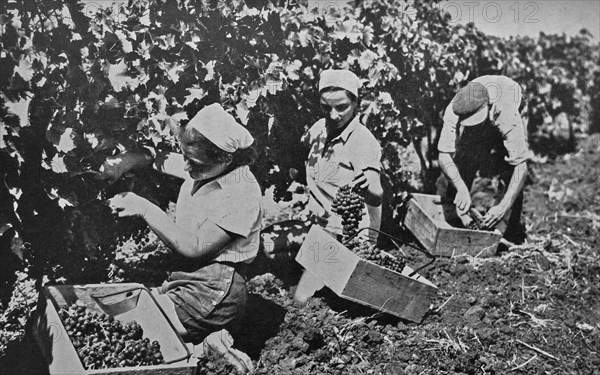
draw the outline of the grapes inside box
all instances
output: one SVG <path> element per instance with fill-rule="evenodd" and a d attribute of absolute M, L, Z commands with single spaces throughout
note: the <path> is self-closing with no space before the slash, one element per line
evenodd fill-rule
<path fill-rule="evenodd" d="M 140 284 L 96 284 L 92 285 L 72 285 L 46 286 L 40 296 L 38 309 L 32 329 L 35 338 L 47 363 L 50 374 L 114 374 L 191 375 L 195 373 L 196 367 L 194 361 L 190 360 L 190 352 L 148 290 Z"/>
<path fill-rule="evenodd" d="M 323 286 L 327 287 L 341 297 L 402 318 L 419 323 L 427 312 L 434 296 L 437 292 L 437 287 L 428 280 L 417 273 L 401 259 L 392 257 L 377 249 L 369 246 L 347 247 L 323 229 L 317 225 L 313 225 L 295 258 L 297 262 L 305 268 L 305 274 L 311 275 L 301 279 L 300 283 L 314 284 L 316 279 Z M 299 284 L 298 288 L 303 290 L 306 286 Z M 315 290 L 320 289 L 311 287 Z"/>
<path fill-rule="evenodd" d="M 123 324 L 113 316 L 105 313 L 98 313 L 88 309 L 82 301 L 78 300 L 68 308 L 59 309 L 59 316 L 67 331 L 68 335 L 84 365 L 87 370 L 136 366 L 144 366 L 164 363 L 159 342 L 155 340 L 151 343 L 149 337 L 143 337 L 143 330 L 136 320 Z"/>

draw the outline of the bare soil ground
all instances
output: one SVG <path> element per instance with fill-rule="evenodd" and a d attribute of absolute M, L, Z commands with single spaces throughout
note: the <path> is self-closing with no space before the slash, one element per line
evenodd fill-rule
<path fill-rule="evenodd" d="M 325 289 L 317 293 L 305 307 L 294 306 L 292 298 L 302 268 L 293 263 L 274 263 L 259 258 L 249 280 L 250 300 L 245 326 L 234 333 L 237 347 L 249 354 L 254 361 L 256 374 L 501 374 L 512 372 L 524 374 L 600 374 L 600 193 L 600 137 L 594 136 L 583 141 L 576 152 L 547 163 L 535 165 L 533 182 L 526 187 L 524 215 L 528 237 L 526 244 L 505 249 L 496 257 L 483 259 L 466 256 L 442 259 L 421 270 L 421 274 L 438 286 L 439 290 L 430 311 L 421 324 L 411 323 L 344 300 Z M 6 355 L 0 359 L 0 374 L 32 374 L 43 373 L 39 356 L 25 338 L 10 345 Z M 224 374 L 234 372 L 229 365 L 210 357 L 199 364 L 199 374 Z M 415 255 L 408 264 L 421 264 L 424 260 Z"/>
<path fill-rule="evenodd" d="M 495 258 L 481 259 L 465 256 L 439 260 L 420 272 L 440 288 L 433 307 L 421 324 L 409 323 L 341 299 L 326 290 L 319 292 L 305 308 L 295 307 L 290 300 L 299 271 L 292 266 L 271 266 L 271 274 L 256 275 L 250 282 L 253 294 L 247 328 L 236 335 L 238 344 L 256 360 L 257 374 L 287 373 L 294 374 L 318 373 L 393 374 L 501 374 L 513 371 L 526 374 L 600 374 L 600 194 L 600 137 L 593 137 L 582 142 L 578 152 L 560 157 L 554 162 L 534 166 L 533 182 L 527 187 L 524 214 L 528 235 L 526 244 L 506 249 Z M 415 258 L 416 265 L 424 260 Z"/>

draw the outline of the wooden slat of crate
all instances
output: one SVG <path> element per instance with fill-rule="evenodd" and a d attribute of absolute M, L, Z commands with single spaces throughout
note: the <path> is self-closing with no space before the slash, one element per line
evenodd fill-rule
<path fill-rule="evenodd" d="M 85 375 L 86 372 L 72 343 L 69 338 L 66 330 L 62 323 L 54 306 L 49 297 L 43 293 L 40 293 L 40 300 L 33 324 L 32 333 L 37 343 L 48 366 L 48 374 L 64 374 Z"/>
<path fill-rule="evenodd" d="M 407 213 L 404 220 L 405 225 L 421 243 L 426 249 L 430 251 L 435 248 L 437 241 L 438 227 L 435 223 L 412 198 L 407 204 Z"/>
<path fill-rule="evenodd" d="M 435 249 L 432 253 L 435 255 L 448 256 L 454 256 L 464 254 L 481 257 L 490 257 L 495 255 L 498 245 L 502 235 L 496 232 L 483 231 L 457 228 L 451 229 L 444 229 L 440 228 L 437 237 L 438 238 Z"/>
<path fill-rule="evenodd" d="M 313 225 L 309 231 L 296 257 L 296 261 L 318 277 L 326 286 L 339 295 L 341 294 L 349 280 L 360 258 L 350 251 L 320 227 Z"/>
<path fill-rule="evenodd" d="M 88 370 L 87 375 L 109 375 L 113 374 L 120 375 L 188 375 L 193 373 L 189 365 L 175 364 L 168 364 L 166 365 L 159 365 L 135 367 L 118 368 L 108 369 Z"/>
<path fill-rule="evenodd" d="M 359 257 L 340 243 L 318 226 L 312 226 L 296 258 L 300 264 L 340 297 L 348 299 L 414 322 L 421 322 L 437 290 L 433 284 L 423 277 L 414 273 L 410 267 L 406 266 L 401 273 L 397 273 L 364 260 Z"/>
<path fill-rule="evenodd" d="M 57 309 L 70 306 L 74 301 L 79 300 L 85 304 L 87 308 L 100 313 L 103 311 L 97 307 L 97 302 L 91 297 L 95 295 L 114 294 L 122 293 L 133 289 L 144 288 L 143 284 L 135 283 L 120 283 L 118 284 L 97 284 L 75 285 L 55 285 L 44 288 L 44 292 L 51 300 Z"/>
<path fill-rule="evenodd" d="M 85 303 L 88 308 L 97 311 L 103 311 L 96 306 L 96 301 L 91 296 L 97 294 L 109 294 L 117 293 L 135 288 L 144 287 L 140 284 L 96 284 L 80 286 L 62 286 L 46 287 L 40 295 L 41 302 L 40 306 L 43 310 L 38 313 L 33 324 L 33 334 L 48 364 L 49 375 L 70 374 L 137 375 L 193 375 L 196 371 L 196 364 L 184 360 L 169 364 L 134 367 L 88 370 L 84 368 L 58 314 L 57 309 L 68 306 L 74 301 L 78 299 Z M 161 350 L 176 344 L 168 333 L 166 337 L 165 332 L 173 329 L 163 321 L 167 317 L 154 315 L 159 311 L 155 309 L 145 309 L 144 313 L 151 314 L 150 319 L 155 324 L 154 328 L 147 325 L 144 331 L 144 337 L 149 333 L 156 333 L 162 330 L 160 334 Z M 128 320 L 130 315 L 124 312 L 123 316 Z M 171 355 L 179 355 L 177 351 Z M 150 336 L 152 341 L 156 337 Z M 141 299 L 148 298 L 142 295 Z M 150 303 L 147 299 L 144 303 Z"/>
<path fill-rule="evenodd" d="M 404 221 L 405 226 L 409 229 L 427 250 L 434 255 L 441 256 L 454 256 L 464 254 L 483 257 L 493 256 L 502 236 L 498 230 L 493 232 L 452 227 L 446 220 L 453 220 L 454 209 L 450 205 L 442 204 L 440 196 L 420 194 L 413 194 L 413 198 L 407 203 L 407 211 Z"/>
<path fill-rule="evenodd" d="M 437 288 L 423 277 L 412 278 L 407 276 L 414 271 L 409 267 L 405 267 L 402 277 L 392 271 L 360 259 L 341 295 L 346 298 L 372 307 L 376 309 L 413 321 L 420 322 L 427 311 L 436 292 Z"/>

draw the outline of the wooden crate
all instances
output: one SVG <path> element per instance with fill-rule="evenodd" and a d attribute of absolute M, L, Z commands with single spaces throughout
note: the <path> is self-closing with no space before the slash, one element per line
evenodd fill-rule
<path fill-rule="evenodd" d="M 302 279 L 307 280 L 306 274 L 318 279 L 320 286 L 326 286 L 341 297 L 414 322 L 421 322 L 431 303 L 433 297 L 437 291 L 437 287 L 407 266 L 400 273 L 392 271 L 360 258 L 317 225 L 313 225 L 296 257 L 296 261 L 306 269 Z M 302 284 L 297 287 L 302 288 Z"/>
<path fill-rule="evenodd" d="M 482 257 L 489 257 L 495 255 L 499 243 L 503 234 L 499 230 L 492 231 L 473 230 L 453 227 L 449 223 L 459 223 L 453 205 L 441 203 L 441 197 L 437 195 L 413 194 L 412 198 L 408 201 L 404 224 L 430 253 L 437 256 L 452 256 L 465 254 Z"/>
<path fill-rule="evenodd" d="M 196 364 L 189 360 L 190 352 L 148 290 L 142 284 L 99 284 L 46 286 L 40 294 L 39 304 L 32 328 L 32 333 L 48 365 L 49 374 L 54 375 L 74 374 L 165 375 L 193 375 L 196 371 Z M 125 323 L 135 320 L 141 325 L 145 337 L 159 342 L 164 359 L 166 363 L 159 365 L 103 369 L 86 370 L 80 360 L 76 351 L 58 314 L 59 309 L 70 306 L 77 300 L 83 301 L 87 309 L 112 315 L 118 320 Z"/>

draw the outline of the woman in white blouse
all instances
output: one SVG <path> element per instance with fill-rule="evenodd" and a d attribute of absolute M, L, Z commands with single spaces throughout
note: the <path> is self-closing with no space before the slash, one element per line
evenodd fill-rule
<path fill-rule="evenodd" d="M 142 217 L 150 227 L 168 247 L 189 259 L 188 267 L 174 271 L 160 288 L 154 290 L 159 294 L 158 298 L 177 329 L 187 341 L 196 343 L 202 341 L 207 335 L 235 323 L 243 313 L 247 298 L 245 280 L 238 270 L 241 264 L 250 262 L 256 257 L 259 247 L 259 233 L 262 216 L 260 187 L 248 166 L 253 160 L 254 153 L 251 146 L 254 141 L 250 133 L 218 104 L 213 104 L 204 108 L 180 130 L 179 138 L 182 154 L 172 153 L 162 157 L 156 157 L 144 152 L 128 152 L 106 161 L 101 171 L 103 179 L 115 179 L 130 169 L 153 165 L 157 170 L 183 179 L 177 202 L 175 220 L 170 219 L 161 209 L 144 198 L 130 192 L 119 194 L 109 200 L 110 208 L 121 217 L 132 216 Z"/>

